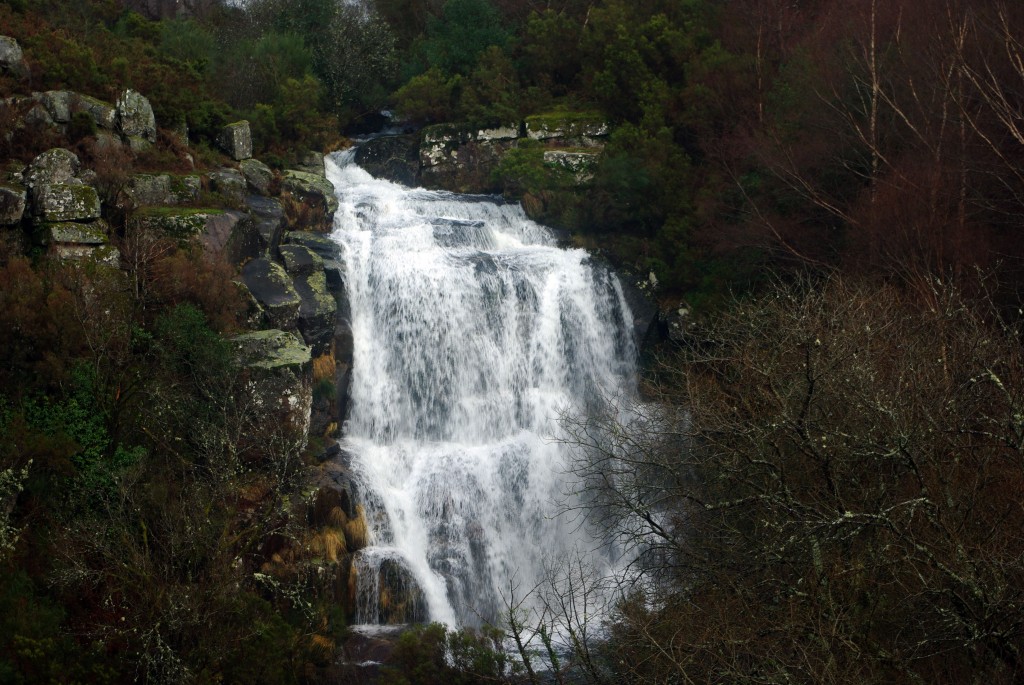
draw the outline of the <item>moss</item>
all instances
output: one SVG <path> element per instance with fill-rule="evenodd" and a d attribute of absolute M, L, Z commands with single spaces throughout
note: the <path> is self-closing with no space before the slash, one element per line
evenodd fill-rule
<path fill-rule="evenodd" d="M 187 208 L 168 206 L 153 206 L 140 209 L 135 216 L 139 218 L 180 217 L 219 215 L 226 213 L 226 210 L 215 208 Z"/>
<path fill-rule="evenodd" d="M 247 367 L 271 370 L 295 367 L 303 368 L 312 362 L 311 349 L 290 334 L 280 330 L 272 329 L 243 334 L 232 339 L 236 346 L 242 364 Z"/>

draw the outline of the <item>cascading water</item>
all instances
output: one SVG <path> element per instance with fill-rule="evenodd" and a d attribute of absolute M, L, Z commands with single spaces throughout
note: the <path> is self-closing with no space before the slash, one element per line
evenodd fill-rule
<path fill-rule="evenodd" d="M 593 264 L 584 250 L 558 248 L 549 230 L 527 219 L 520 207 L 485 198 L 407 188 L 374 178 L 353 163 L 351 151 L 328 159 L 328 173 L 340 201 L 333 238 L 343 246 L 354 346 L 351 405 L 344 441 L 366 509 L 371 544 L 357 554 L 358 622 L 371 624 L 389 621 L 387 598 L 414 585 L 421 600 L 406 607 L 403 618 L 467 626 L 497 619 L 511 583 L 529 591 L 542 576 L 545 560 L 579 547 L 591 550 L 598 546 L 582 524 L 558 513 L 563 505 L 563 446 L 557 442 L 559 412 L 578 410 L 626 389 L 633 381 L 635 354 L 628 309 L 615 275 Z"/>

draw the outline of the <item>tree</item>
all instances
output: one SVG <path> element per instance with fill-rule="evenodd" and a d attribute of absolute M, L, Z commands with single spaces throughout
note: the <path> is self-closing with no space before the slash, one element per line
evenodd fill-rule
<path fill-rule="evenodd" d="M 618 534 L 642 576 L 613 616 L 609 641 L 618 658 L 619 677 L 635 682 L 693 681 L 870 683 L 875 682 L 1014 682 L 1023 675 L 1024 515 L 1015 494 L 1024 484 L 1024 360 L 1015 329 L 1004 326 L 986 301 L 970 302 L 952 286 L 934 281 L 927 301 L 886 286 L 852 283 L 834 277 L 777 286 L 761 297 L 738 303 L 701 332 L 701 340 L 664 367 L 649 401 L 630 406 L 624 420 L 618 412 L 567 421 L 570 443 L 577 447 L 576 473 L 595 495 L 585 508 L 592 520 Z"/>

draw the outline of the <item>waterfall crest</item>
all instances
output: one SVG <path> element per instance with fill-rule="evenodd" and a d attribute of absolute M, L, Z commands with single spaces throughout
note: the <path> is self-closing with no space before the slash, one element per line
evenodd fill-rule
<path fill-rule="evenodd" d="M 627 321 L 632 320 L 614 274 L 592 263 L 585 250 L 558 248 L 549 230 L 529 220 L 520 207 L 489 198 L 407 188 L 371 177 L 345 152 L 329 157 L 326 168 L 340 201 L 332 237 L 343 247 L 354 347 L 349 416 L 343 441 L 366 508 L 371 543 L 355 559 L 358 588 L 358 623 L 385 623 L 381 584 L 416 585 L 422 604 L 404 613 L 407 620 L 434 620 L 457 626 L 496 620 L 510 582 L 528 590 L 540 580 L 545 560 L 576 547 L 595 548 L 584 526 L 559 514 L 558 500 L 563 494 L 562 447 L 557 441 L 559 411 L 580 410 L 631 387 L 636 353 Z"/>

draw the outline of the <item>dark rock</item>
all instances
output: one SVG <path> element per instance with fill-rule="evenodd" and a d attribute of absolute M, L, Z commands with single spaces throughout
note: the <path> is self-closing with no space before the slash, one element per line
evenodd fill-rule
<path fill-rule="evenodd" d="M 263 311 L 265 317 L 271 326 L 285 330 L 295 329 L 298 320 L 299 310 L 302 301 L 291 280 L 281 266 L 265 258 L 259 258 L 249 262 L 243 267 L 241 276 L 243 282 Z"/>
<path fill-rule="evenodd" d="M 199 237 L 205 248 L 210 252 L 222 254 L 227 261 L 234 264 L 239 264 L 249 259 L 258 258 L 263 252 L 262 241 L 251 215 L 238 211 L 224 211 L 223 213 L 210 215 L 206 219 L 204 228 Z"/>
<path fill-rule="evenodd" d="M 294 279 L 294 287 L 301 299 L 297 325 L 306 343 L 312 347 L 315 357 L 326 353 L 334 336 L 337 305 L 334 297 L 328 289 L 325 275 L 322 268 L 307 274 L 296 275 Z M 307 254 L 313 254 L 307 250 Z"/>
<path fill-rule="evenodd" d="M 260 237 L 262 247 L 264 252 L 275 253 L 280 242 L 285 222 L 285 213 L 282 205 L 277 199 L 253 195 L 248 195 L 245 201 L 245 207 L 254 219 L 256 231 Z"/>
<path fill-rule="evenodd" d="M 171 204 L 187 204 L 197 202 L 200 196 L 202 186 L 201 179 L 198 175 L 187 175 L 183 176 L 174 176 L 170 177 Z"/>
<path fill-rule="evenodd" d="M 24 187 L 11 183 L 9 184 L 0 184 L 0 225 L 9 226 L 20 223 L 25 213 L 27 193 Z"/>
<path fill-rule="evenodd" d="M 363 143 L 355 150 L 355 162 L 372 175 L 408 186 L 416 186 L 418 178 L 420 164 L 418 135 L 403 135 L 401 136 L 386 136 L 373 139 Z"/>
<path fill-rule="evenodd" d="M 341 250 L 340 245 L 326 235 L 305 231 L 291 231 L 286 234 L 284 242 L 287 244 L 292 244 L 301 245 L 310 249 L 319 256 L 326 262 L 331 260 L 340 261 L 341 257 Z"/>
<path fill-rule="evenodd" d="M 300 154 L 298 163 L 295 167 L 300 171 L 324 177 L 326 172 L 324 158 L 323 154 L 313 151 L 306 151 Z"/>
<path fill-rule="evenodd" d="M 623 276 L 620 280 L 624 297 L 632 315 L 631 322 L 635 344 L 640 350 L 650 338 L 658 315 L 658 308 L 651 292 L 651 285 L 649 281 L 634 282 Z"/>
<path fill-rule="evenodd" d="M 66 124 L 70 122 L 72 113 L 72 102 L 76 94 L 70 91 L 48 91 L 40 93 L 33 93 L 33 98 L 45 108 L 51 119 L 54 123 L 61 124 Z"/>
<path fill-rule="evenodd" d="M 84 112 L 88 114 L 99 128 L 107 130 L 115 130 L 117 123 L 117 110 L 113 105 L 87 95 L 74 93 L 70 105 L 72 114 L 79 112 Z"/>
<path fill-rule="evenodd" d="M 292 244 L 280 246 L 280 253 L 287 273 L 293 276 L 306 276 L 323 269 L 323 261 L 321 257 L 305 246 Z"/>

